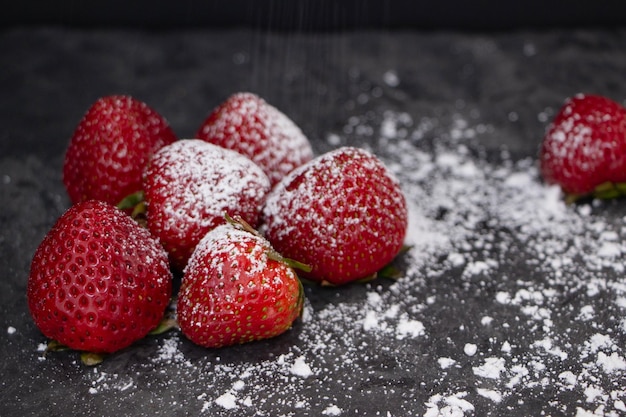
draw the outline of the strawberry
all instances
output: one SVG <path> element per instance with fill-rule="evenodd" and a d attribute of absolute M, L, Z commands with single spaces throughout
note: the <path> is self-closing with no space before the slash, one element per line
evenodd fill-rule
<path fill-rule="evenodd" d="M 614 197 L 626 194 L 626 108 L 608 98 L 596 95 L 584 95 L 580 94 L 568 99 L 552 121 L 543 140 L 540 151 L 540 168 L 542 176 L 547 183 L 559 185 L 571 200 L 587 195 L 604 198 Z"/>
<path fill-rule="evenodd" d="M 184 273 L 177 302 L 178 323 L 184 335 L 198 345 L 214 348 L 243 343 L 274 337 L 288 330 L 303 309 L 303 290 L 295 271 L 271 247 L 268 241 L 238 224 L 227 223 L 217 227 L 205 235 L 191 257 Z"/>
<path fill-rule="evenodd" d="M 196 138 L 236 151 L 250 158 L 261 167 L 268 176 L 273 187 L 288 172 L 312 159 L 313 153 L 310 143 L 297 125 L 283 113 L 253 93 L 238 93 L 233 95 L 211 112 L 197 132 Z"/>
<path fill-rule="evenodd" d="M 262 170 L 249 159 L 240 154 L 197 139 L 190 139 L 179 141 L 164 147 L 156 153 L 146 169 L 144 183 L 147 227 L 161 242 L 169 254 L 172 266 L 179 270 L 183 269 L 197 244 L 208 231 L 225 222 L 224 214 L 239 215 L 254 227 L 258 224 L 261 210 L 270 187 L 269 180 Z"/>
<path fill-rule="evenodd" d="M 172 278 L 165 251 L 146 229 L 139 226 L 132 218 L 108 203 L 95 200 L 75 204 L 61 216 L 37 248 L 32 261 L 27 287 L 28 306 L 35 323 L 44 335 L 72 349 L 100 353 L 115 352 L 142 338 L 160 323 L 171 296 L 172 288 Z"/>
<path fill-rule="evenodd" d="M 318 157 L 287 175 L 268 195 L 263 214 L 265 235 L 279 253 L 312 266 L 312 272 L 302 275 L 316 281 L 338 285 L 370 277 L 391 261 L 401 250 L 406 232 L 408 220 L 406 200 L 397 180 L 376 156 L 364 150 L 351 147 L 343 147 Z"/>
<path fill-rule="evenodd" d="M 130 96 L 113 95 L 98 99 L 88 110 L 76 128 L 66 151 L 63 169 L 63 181 L 71 201 L 75 203 L 91 199 L 97 199 L 116 205 L 126 196 L 140 190 L 143 170 L 150 157 L 157 149 L 176 140 L 175 134 L 161 115 L 144 103 Z"/>

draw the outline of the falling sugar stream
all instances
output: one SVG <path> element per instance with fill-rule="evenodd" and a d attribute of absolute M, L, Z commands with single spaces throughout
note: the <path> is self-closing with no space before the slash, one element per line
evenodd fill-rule
<path fill-rule="evenodd" d="M 359 63 L 348 61 L 347 44 L 343 33 L 349 30 L 371 26 L 369 2 L 335 2 L 330 0 L 291 2 L 269 0 L 269 7 L 262 8 L 252 3 L 250 10 L 256 23 L 252 34 L 250 90 L 255 92 L 286 113 L 310 136 L 317 136 L 334 127 L 324 124 L 331 120 L 343 120 L 348 115 L 336 113 L 346 111 L 345 103 L 351 99 L 354 93 L 349 84 L 354 81 L 350 74 L 350 68 L 358 68 Z M 373 46 L 371 53 L 376 56 L 377 51 Z"/>

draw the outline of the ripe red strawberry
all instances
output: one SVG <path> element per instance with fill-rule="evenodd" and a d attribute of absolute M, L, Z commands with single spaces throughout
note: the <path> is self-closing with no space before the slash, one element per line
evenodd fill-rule
<path fill-rule="evenodd" d="M 146 169 L 144 184 L 147 224 L 149 229 L 161 242 L 169 254 L 172 265 L 179 270 L 183 269 L 197 244 L 208 231 L 225 222 L 224 214 L 239 215 L 254 227 L 258 224 L 261 210 L 270 187 L 268 178 L 259 167 L 243 155 L 197 139 L 179 141 L 164 147 L 156 153 Z"/>
<path fill-rule="evenodd" d="M 100 98 L 90 107 L 76 128 L 66 151 L 63 169 L 63 181 L 72 203 L 93 199 L 97 199 L 116 205 L 125 197 L 140 190 L 143 170 L 150 157 L 157 149 L 176 140 L 176 136 L 162 116 L 146 104 L 132 97 L 115 95 Z"/>
<path fill-rule="evenodd" d="M 154 238 L 127 215 L 115 207 L 101 201 L 91 200 L 76 204 L 63 214 L 45 237 L 34 254 L 27 286 L 28 305 L 35 323 L 44 335 L 70 348 L 83 351 L 103 353 L 113 352 L 128 346 L 145 335 L 159 324 L 171 297 L 172 277 L 167 260 L 167 254 Z"/>
<path fill-rule="evenodd" d="M 274 337 L 288 330 L 303 309 L 303 290 L 295 271 L 281 259 L 266 240 L 259 235 L 230 224 L 224 224 L 212 230 L 201 240 L 186 267 L 177 302 L 178 323 L 183 334 L 196 344 L 212 348 L 244 343 Z"/>
<path fill-rule="evenodd" d="M 312 271 L 304 276 L 314 280 L 338 285 L 371 276 L 392 260 L 402 248 L 408 222 L 406 201 L 398 182 L 377 157 L 367 151 L 350 147 L 344 147 L 320 156 L 286 176 L 268 195 L 264 210 L 265 232 L 268 239 L 279 253 L 312 266 Z"/>
<path fill-rule="evenodd" d="M 598 197 L 608 198 L 626 194 L 623 188 L 626 182 L 626 109 L 619 104 L 605 97 L 594 95 L 584 95 L 580 94 L 568 99 L 555 117 L 546 134 L 540 150 L 540 162 L 541 174 L 547 183 L 557 184 L 572 198 L 582 195 L 592 194 Z"/>
<path fill-rule="evenodd" d="M 237 93 L 230 97 L 213 111 L 205 120 L 197 133 L 195 137 L 220 146 L 234 150 L 250 158 L 261 167 L 268 176 L 273 186 L 285 175 L 295 168 L 309 161 L 313 156 L 312 148 L 308 140 L 297 125 L 283 113 L 253 93 Z"/>

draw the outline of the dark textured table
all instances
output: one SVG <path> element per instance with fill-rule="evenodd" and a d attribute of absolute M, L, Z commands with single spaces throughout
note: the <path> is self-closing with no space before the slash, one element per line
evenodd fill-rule
<path fill-rule="evenodd" d="M 361 31 L 344 33 L 271 33 L 252 30 L 186 31 L 73 30 L 58 28 L 17 28 L 0 31 L 0 197 L 0 357 L 0 416 L 199 416 L 466 416 L 537 415 L 617 416 L 626 414 L 626 282 L 624 275 L 626 212 L 624 201 L 563 205 L 557 189 L 543 185 L 536 171 L 536 152 L 546 125 L 566 97 L 581 92 L 604 94 L 622 102 L 626 99 L 626 30 L 564 30 L 485 33 Z M 181 138 L 191 137 L 209 111 L 234 91 L 254 91 L 292 117 L 309 137 L 317 154 L 342 145 L 364 146 L 376 152 L 401 179 L 411 206 L 410 251 L 395 262 L 403 277 L 341 288 L 308 288 L 305 315 L 288 333 L 271 340 L 217 350 L 195 347 L 176 331 L 140 341 L 93 368 L 84 367 L 73 352 L 42 353 L 44 339 L 31 320 L 24 297 L 31 256 L 43 236 L 69 204 L 60 178 L 64 151 L 76 123 L 91 103 L 104 94 L 127 93 L 147 102 L 165 116 Z"/>

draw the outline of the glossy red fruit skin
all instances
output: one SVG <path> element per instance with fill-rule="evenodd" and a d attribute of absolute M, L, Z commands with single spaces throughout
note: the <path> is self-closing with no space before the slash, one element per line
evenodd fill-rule
<path fill-rule="evenodd" d="M 604 96 L 579 94 L 566 100 L 549 127 L 543 140 L 540 150 L 540 172 L 546 183 L 559 185 L 565 193 L 583 195 L 592 193 L 596 187 L 606 182 L 621 183 L 626 182 L 626 108 Z"/>
<path fill-rule="evenodd" d="M 91 200 L 75 204 L 61 216 L 37 248 L 32 261 L 27 287 L 28 306 L 35 323 L 45 336 L 75 350 L 99 353 L 110 353 L 124 348 L 143 337 L 161 321 L 171 296 L 172 288 L 172 276 L 165 251 L 146 229 L 142 228 L 131 218 L 113 206 L 100 201 Z"/>
<path fill-rule="evenodd" d="M 198 245 L 185 270 L 177 303 L 178 323 L 183 334 L 193 342 L 204 347 L 215 348 L 245 343 L 277 336 L 288 330 L 301 313 L 303 302 L 303 290 L 296 273 L 284 263 L 268 257 L 268 253 L 272 250 L 268 242 L 259 236 L 236 228 L 229 224 L 224 224 L 209 232 Z"/>
<path fill-rule="evenodd" d="M 343 147 L 320 156 L 289 174 L 268 195 L 263 214 L 264 224 L 262 229 L 273 247 L 282 254 L 312 267 L 311 273 L 300 272 L 301 276 L 317 281 L 338 285 L 369 277 L 393 260 L 402 248 L 408 223 L 408 217 L 406 200 L 397 180 L 376 156 L 364 150 L 351 147 Z"/>
<path fill-rule="evenodd" d="M 145 103 L 130 96 L 113 95 L 100 98 L 90 107 L 77 126 L 70 140 L 65 156 L 63 168 L 63 181 L 72 203 L 94 199 L 117 205 L 124 197 L 141 190 L 142 175 L 144 167 L 153 153 L 160 148 L 177 140 L 176 135 L 163 117 Z"/>
<path fill-rule="evenodd" d="M 262 168 L 271 181 L 272 186 L 288 173 L 297 167 L 311 160 L 314 155 L 309 141 L 298 126 L 282 112 L 255 94 L 246 92 L 242 92 L 231 96 L 210 113 L 196 133 L 196 137 L 219 146 L 239 152 L 251 159 Z"/>
<path fill-rule="evenodd" d="M 260 168 L 249 159 L 233 151 L 196 139 L 184 139 L 160 149 L 154 156 L 147 168 L 144 177 L 144 188 L 146 207 L 147 225 L 152 234 L 159 239 L 169 254 L 172 266 L 179 271 L 183 270 L 195 247 L 205 234 L 218 225 L 225 223 L 225 214 L 232 216 L 238 215 L 255 228 L 258 224 L 266 195 L 270 188 L 269 180 Z"/>

